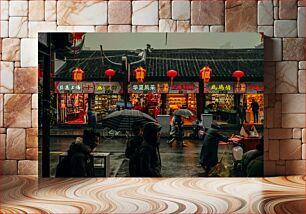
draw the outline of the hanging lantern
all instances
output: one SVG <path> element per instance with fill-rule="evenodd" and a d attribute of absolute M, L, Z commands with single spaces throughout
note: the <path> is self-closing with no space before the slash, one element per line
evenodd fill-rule
<path fill-rule="evenodd" d="M 211 77 L 212 69 L 210 67 L 206 66 L 205 66 L 200 70 L 200 74 L 201 80 L 202 78 L 204 82 L 207 83 L 208 83 Z"/>
<path fill-rule="evenodd" d="M 114 75 L 115 77 L 116 71 L 112 69 L 108 69 L 106 70 L 105 71 L 105 75 L 109 77 L 109 82 L 111 82 L 111 79 Z"/>
<path fill-rule="evenodd" d="M 72 35 L 73 41 L 77 41 L 82 39 L 85 33 L 75 32 L 76 33 L 71 33 Z"/>
<path fill-rule="evenodd" d="M 134 74 L 136 78 L 139 83 L 142 83 L 146 74 L 146 70 L 140 66 L 141 67 L 137 67 L 134 71 Z"/>
<path fill-rule="evenodd" d="M 239 70 L 237 70 L 233 72 L 233 77 L 236 77 L 237 78 L 237 82 L 239 82 L 241 77 L 245 76 L 244 75 L 244 72 Z"/>
<path fill-rule="evenodd" d="M 167 72 L 167 76 L 171 78 L 171 88 L 172 86 L 174 77 L 178 76 L 177 75 L 177 71 L 173 70 L 168 70 Z"/>
<path fill-rule="evenodd" d="M 73 79 L 74 80 L 78 83 L 83 80 L 85 75 L 84 71 L 77 67 L 74 71 L 73 69 L 72 75 Z"/>

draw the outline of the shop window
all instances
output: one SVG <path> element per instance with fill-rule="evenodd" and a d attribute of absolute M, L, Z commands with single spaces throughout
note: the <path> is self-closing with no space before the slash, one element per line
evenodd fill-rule
<path fill-rule="evenodd" d="M 95 95 L 95 103 L 94 107 L 97 118 L 97 122 L 100 123 L 105 116 L 112 112 L 113 112 L 117 110 L 117 103 L 120 101 L 121 97 L 120 95 Z"/>
<path fill-rule="evenodd" d="M 251 106 L 253 98 L 256 102 L 257 102 L 259 106 L 258 115 L 258 123 L 263 123 L 264 117 L 264 95 L 262 94 L 245 94 L 244 97 L 244 102 L 248 103 L 247 104 L 246 120 L 249 122 L 254 123 L 254 118 Z"/>
<path fill-rule="evenodd" d="M 130 97 L 130 101 L 134 109 L 139 110 L 143 112 L 148 114 L 154 118 L 156 118 L 158 114 L 160 114 L 161 99 L 161 95 L 159 94 L 155 94 L 152 93 L 148 94 L 131 94 Z"/>
<path fill-rule="evenodd" d="M 86 114 L 87 116 L 87 101 L 88 95 L 86 94 L 60 94 L 59 100 L 60 118 L 60 123 L 71 124 L 82 124 L 87 123 Z"/>

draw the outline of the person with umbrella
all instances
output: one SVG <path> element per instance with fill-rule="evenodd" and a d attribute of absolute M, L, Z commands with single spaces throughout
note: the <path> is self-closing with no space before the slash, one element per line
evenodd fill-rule
<path fill-rule="evenodd" d="M 133 131 L 133 126 L 134 122 L 138 122 L 142 124 L 143 125 L 147 123 L 148 122 L 156 122 L 156 120 L 150 116 L 138 110 L 131 110 L 125 109 L 120 111 L 116 111 L 106 116 L 102 121 L 102 127 L 105 128 L 109 128 L 118 131 Z"/>
<path fill-rule="evenodd" d="M 193 115 L 193 114 L 190 110 L 186 109 L 178 109 L 174 114 L 172 121 L 170 135 L 168 139 L 168 143 L 171 147 L 172 145 L 172 143 L 176 140 L 179 146 L 180 143 L 183 147 L 184 147 L 188 146 L 183 142 L 183 137 L 184 133 L 182 116 L 187 117 L 189 117 Z"/>
<path fill-rule="evenodd" d="M 127 142 L 127 146 L 125 151 L 125 155 L 128 159 L 129 157 L 129 175 L 132 177 L 137 177 L 139 176 L 140 166 L 140 147 L 143 141 L 142 130 L 142 123 L 138 122 L 134 122 L 133 125 L 133 132 L 134 136 Z"/>
<path fill-rule="evenodd" d="M 168 139 L 168 143 L 171 147 L 172 145 L 172 143 L 176 140 L 178 146 L 181 143 L 184 148 L 186 145 L 183 141 L 183 121 L 181 117 L 181 115 L 178 115 L 174 114 L 172 121 L 170 135 Z"/>
<path fill-rule="evenodd" d="M 160 135 L 161 125 L 155 122 L 150 122 L 145 124 L 144 128 L 143 133 L 144 142 L 142 144 L 140 148 L 140 167 L 139 176 L 142 177 L 161 177 L 161 161 L 159 149 L 160 139 Z"/>

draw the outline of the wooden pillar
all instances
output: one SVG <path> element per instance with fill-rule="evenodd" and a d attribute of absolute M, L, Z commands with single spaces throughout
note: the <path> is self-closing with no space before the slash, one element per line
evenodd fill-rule
<path fill-rule="evenodd" d="M 161 104 L 162 102 L 161 107 L 161 114 L 166 114 L 167 113 L 166 106 L 167 98 L 167 94 L 163 93 L 161 95 Z"/>
<path fill-rule="evenodd" d="M 204 92 L 204 86 L 203 81 L 199 81 L 199 92 L 196 96 L 197 102 L 197 116 L 198 120 L 201 120 L 201 114 L 205 113 L 204 112 L 205 99 Z"/>
<path fill-rule="evenodd" d="M 43 85 L 43 94 L 42 109 L 43 113 L 42 124 L 43 141 L 42 146 L 42 177 L 50 177 L 50 108 L 50 89 L 51 57 L 51 33 L 47 33 L 47 48 L 48 48 L 47 52 L 44 56 L 44 64 Z"/>

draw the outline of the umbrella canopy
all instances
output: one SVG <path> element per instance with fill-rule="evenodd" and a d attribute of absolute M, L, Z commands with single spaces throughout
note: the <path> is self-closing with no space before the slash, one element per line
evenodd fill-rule
<path fill-rule="evenodd" d="M 116 106 L 123 107 L 125 106 L 124 101 L 120 101 L 116 103 Z M 127 102 L 127 108 L 132 108 L 133 106 L 131 102 Z"/>
<path fill-rule="evenodd" d="M 148 122 L 156 122 L 155 119 L 148 115 L 139 111 L 140 110 L 132 110 L 124 109 L 126 110 L 116 111 L 106 116 L 102 121 L 102 127 L 106 127 L 119 131 L 132 131 L 132 127 L 134 122 L 139 122 L 143 124 L 143 125 L 147 123 Z"/>
<path fill-rule="evenodd" d="M 180 109 L 178 110 L 173 114 L 187 117 L 193 116 L 193 114 L 190 110 L 186 109 Z"/>

